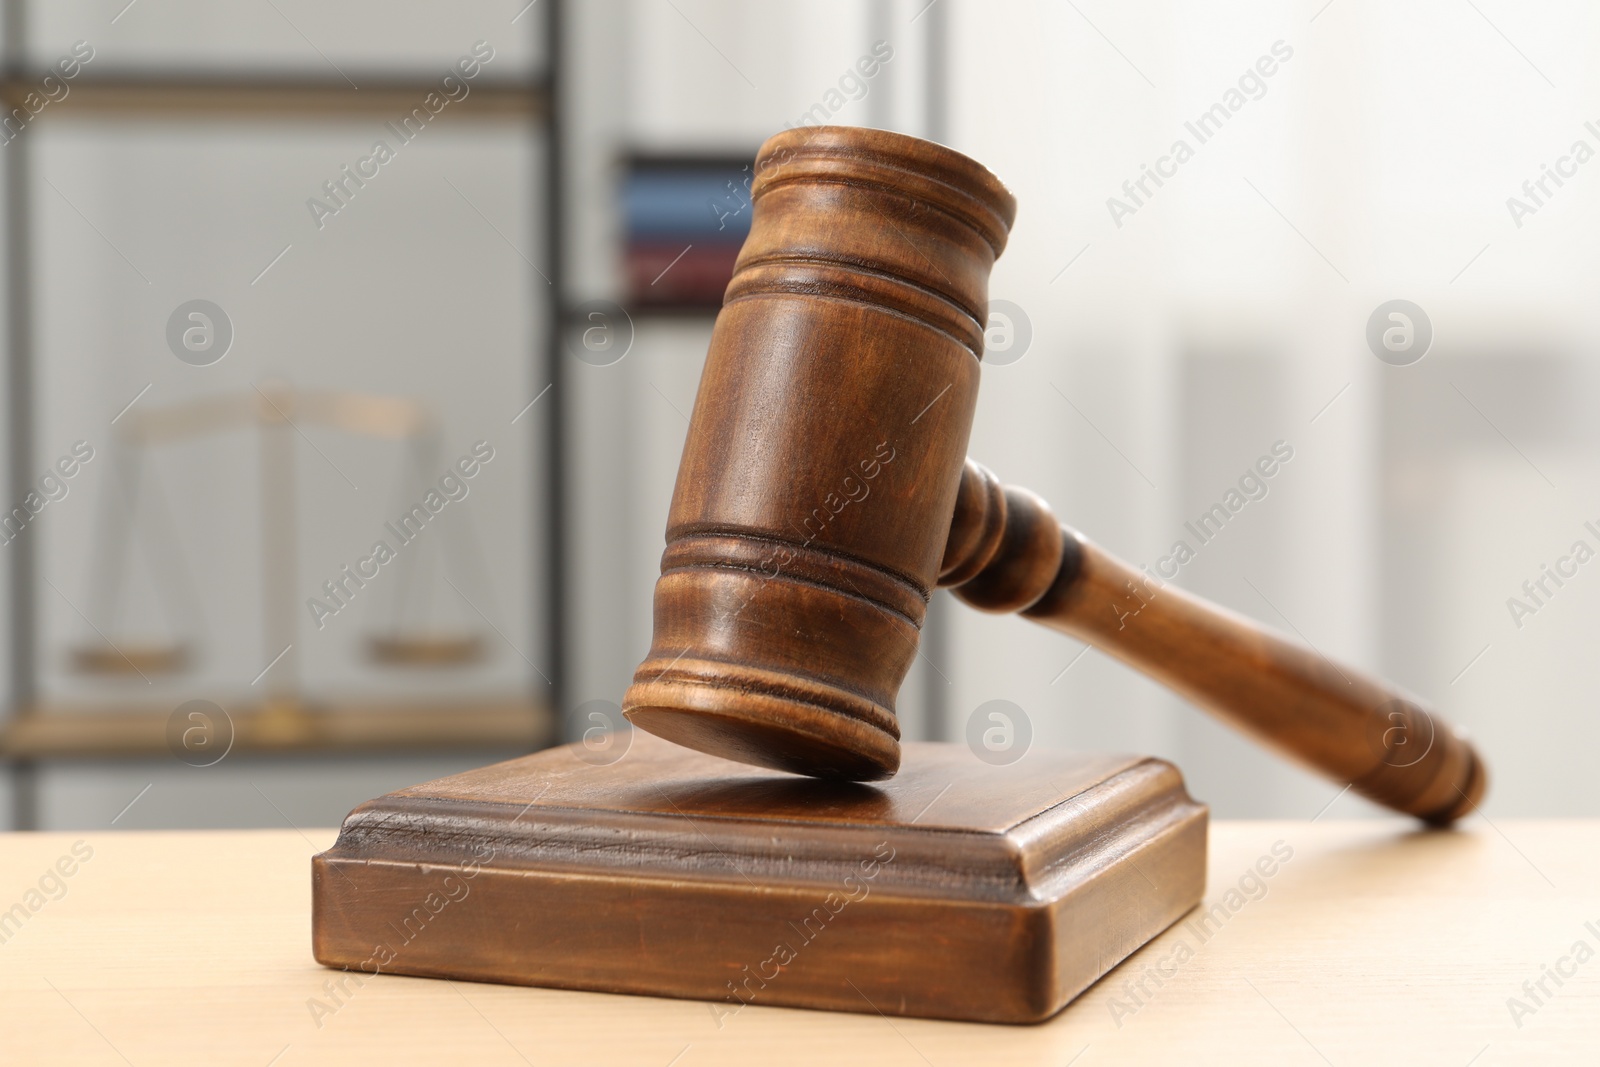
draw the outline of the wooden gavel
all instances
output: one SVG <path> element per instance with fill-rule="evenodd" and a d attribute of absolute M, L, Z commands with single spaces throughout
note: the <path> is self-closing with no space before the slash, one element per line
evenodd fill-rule
<path fill-rule="evenodd" d="M 1040 498 L 998 480 L 965 457 L 976 402 L 990 271 L 1007 240 L 1017 205 L 997 178 L 974 160 L 931 142 L 875 130 L 815 126 L 778 134 L 761 147 L 752 188 L 753 220 L 713 332 L 671 506 L 650 649 L 623 701 L 635 726 L 688 746 L 737 760 L 814 776 L 870 780 L 893 776 L 901 760 L 894 698 L 913 660 L 931 591 L 938 583 L 981 610 L 1020 613 L 1109 652 L 1205 708 L 1378 803 L 1440 825 L 1471 811 L 1486 789 L 1485 765 L 1460 733 L 1399 690 L 1131 567 L 1058 522 Z"/>

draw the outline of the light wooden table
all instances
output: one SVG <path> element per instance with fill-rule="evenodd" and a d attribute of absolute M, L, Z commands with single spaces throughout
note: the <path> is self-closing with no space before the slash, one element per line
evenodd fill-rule
<path fill-rule="evenodd" d="M 1460 832 L 1428 835 L 1396 822 L 1214 824 L 1207 905 L 1224 904 L 1205 932 L 1194 912 L 1044 1026 L 1002 1027 L 752 1007 L 720 1022 L 704 1003 L 379 976 L 336 1003 L 309 951 L 309 855 L 332 842 L 332 832 L 0 834 L 0 908 L 40 904 L 0 945 L 0 1064 L 190 1064 L 292 1067 L 312 1063 L 620 1064 L 648 1067 L 839 1062 L 873 1065 L 1200 1063 L 1486 1065 L 1600 1062 L 1600 958 L 1571 956 L 1578 941 L 1600 953 L 1600 822 L 1485 821 L 1475 816 Z M 1572 973 L 1535 1003 L 1523 989 L 1557 966 Z M 1258 883 L 1249 873 L 1275 846 L 1293 855 Z M 64 863 L 71 876 L 48 875 L 80 840 L 93 857 Z M 1512 996 L 1533 1009 L 1513 1019 Z"/>

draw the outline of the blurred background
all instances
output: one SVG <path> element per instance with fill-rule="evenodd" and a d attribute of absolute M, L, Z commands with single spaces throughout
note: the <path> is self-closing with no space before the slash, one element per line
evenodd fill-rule
<path fill-rule="evenodd" d="M 4 521 L 0 521 L 7 707 L 0 817 L 21 828 L 331 825 L 369 796 L 620 724 L 616 704 L 645 649 L 669 497 L 716 305 L 749 220 L 748 181 L 756 147 L 777 130 L 821 122 L 886 128 L 944 141 L 990 166 L 1019 197 L 1018 224 L 997 269 L 972 454 L 1123 558 L 1153 566 L 1187 542 L 1175 582 L 1414 690 L 1476 735 L 1492 767 L 1489 815 L 1600 815 L 1597 741 L 1600 513 L 1595 310 L 1600 103 L 1592 72 L 1600 15 L 1589 4 L 1346 0 L 1215 5 L 867 0 L 761 5 L 722 0 L 345 0 L 7 0 L 3 9 Z M 1104 656 L 1017 619 L 981 616 L 939 594 L 900 711 L 908 738 L 962 739 L 979 707 L 1004 699 L 1027 717 L 1034 744 L 1146 751 L 1175 760 L 1218 817 L 1352 816 L 1374 809 L 1265 753 Z M 1191 527 L 1220 503 L 1229 517 L 1201 539 Z M 1272 478 L 1240 483 L 1263 455 L 1279 459 Z"/>

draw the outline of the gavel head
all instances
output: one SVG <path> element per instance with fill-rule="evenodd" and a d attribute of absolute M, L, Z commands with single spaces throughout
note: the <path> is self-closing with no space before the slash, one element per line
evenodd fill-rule
<path fill-rule="evenodd" d="M 636 726 L 682 744 L 732 759 L 812 775 L 867 780 L 890 777 L 900 766 L 895 697 L 916 655 L 920 629 L 946 546 L 977 395 L 989 272 L 1005 244 L 1015 212 L 1014 198 L 988 170 L 958 152 L 915 138 L 868 129 L 812 126 L 776 135 L 759 150 L 751 192 L 754 218 L 715 325 L 676 482 L 654 607 L 654 642 L 624 698 L 624 713 Z"/>

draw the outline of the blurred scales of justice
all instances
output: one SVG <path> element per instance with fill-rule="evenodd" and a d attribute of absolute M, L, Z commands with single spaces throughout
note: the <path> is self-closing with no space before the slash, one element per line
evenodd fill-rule
<path fill-rule="evenodd" d="M 68 664 L 79 674 L 143 680 L 185 672 L 195 663 L 194 639 L 181 637 L 182 596 L 195 588 L 179 550 L 168 553 L 163 562 L 147 551 L 165 613 L 176 635 L 167 641 L 118 635 L 133 540 L 152 548 L 158 523 L 168 545 L 182 543 L 152 474 L 159 446 L 255 427 L 259 434 L 263 663 L 262 698 L 253 705 L 226 707 L 230 743 L 233 747 L 279 749 L 535 746 L 551 735 L 548 709 L 530 699 L 453 699 L 428 703 L 328 703 L 304 698 L 296 654 L 302 617 L 297 579 L 295 437 L 303 424 L 330 426 L 352 434 L 396 442 L 404 448 L 399 495 L 427 484 L 440 454 L 438 425 L 422 402 L 403 397 L 294 389 L 283 382 L 266 382 L 245 391 L 130 412 L 120 421 L 112 471 L 102 484 L 101 517 L 95 528 L 90 613 L 93 638 L 68 650 Z M 3 742 L 9 756 L 141 754 L 171 746 L 172 709 L 93 711 L 39 705 L 15 717 Z M 423 668 L 466 666 L 483 660 L 488 652 L 483 631 L 451 631 L 406 623 L 408 608 L 427 610 L 429 554 L 399 551 L 384 571 L 395 571 L 389 626 L 365 640 L 366 656 L 384 666 Z M 477 556 L 475 536 L 458 526 L 470 513 L 434 534 L 447 570 L 459 570 Z M 187 627 L 200 626 L 195 609 Z"/>

